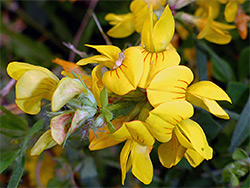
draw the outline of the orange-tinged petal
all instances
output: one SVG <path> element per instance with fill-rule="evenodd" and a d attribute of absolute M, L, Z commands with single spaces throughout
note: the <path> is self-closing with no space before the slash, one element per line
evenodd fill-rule
<path fill-rule="evenodd" d="M 72 71 L 77 74 L 86 74 L 84 75 L 88 74 L 78 65 L 73 62 L 66 61 L 62 59 L 58 58 L 57 58 L 53 60 L 52 61 L 52 62 L 62 66 L 64 70 L 71 73 L 71 71 Z"/>
<path fill-rule="evenodd" d="M 234 21 L 240 35 L 243 40 L 245 40 L 247 38 L 248 34 L 248 29 L 247 25 L 250 20 L 250 16 L 246 15 L 240 6 L 239 5 L 238 11 L 236 17 Z"/>
<path fill-rule="evenodd" d="M 185 157 L 188 161 L 192 167 L 196 167 L 204 160 L 204 156 L 203 158 L 199 153 L 192 149 L 187 149 L 185 155 L 184 155 Z"/>
<path fill-rule="evenodd" d="M 110 134 L 110 132 L 107 126 L 102 127 L 104 128 L 99 128 L 99 130 L 101 130 L 96 132 L 97 136 L 97 138 L 94 134 L 92 129 L 89 130 L 89 143 L 90 141 L 89 149 L 92 150 L 97 150 L 106 148 L 112 146 L 116 145 L 125 140 L 127 138 L 121 137 L 123 138 L 119 138 L 119 133 L 113 137 Z M 111 121 L 111 122 L 116 129 L 119 129 L 122 125 L 126 117 L 120 117 L 119 115 L 119 117 Z M 118 138 L 118 140 L 114 139 L 117 138 Z M 126 129 L 125 125 L 124 128 Z"/>
<path fill-rule="evenodd" d="M 171 167 L 176 165 L 183 157 L 185 152 L 186 152 L 186 148 L 184 147 L 179 143 L 177 138 L 175 134 L 173 134 L 172 138 L 169 142 L 161 144 L 158 149 L 158 153 L 159 159 L 162 165 L 167 168 L 171 168 Z"/>
<path fill-rule="evenodd" d="M 171 11 L 169 7 L 169 5 L 167 5 L 164 10 L 160 18 L 156 23 L 153 29 L 153 40 L 155 52 L 159 52 L 164 51 L 169 43 L 172 39 L 174 32 L 175 28 L 175 24 L 173 16 Z"/>
<path fill-rule="evenodd" d="M 51 132 L 51 130 L 50 129 L 46 131 L 38 140 L 32 148 L 31 151 L 31 156 L 38 155 L 40 155 L 43 150 L 48 149 L 58 144 L 52 139 Z"/>
<path fill-rule="evenodd" d="M 89 130 L 89 133 L 94 136 L 93 137 L 90 141 L 89 148 L 92 152 L 92 150 L 96 150 L 105 149 L 105 148 L 113 146 L 118 144 L 122 142 L 123 140 L 122 141 L 118 141 L 109 136 L 108 132 L 109 133 L 110 133 L 108 128 L 106 125 L 105 127 L 98 129 L 101 131 L 96 131 L 97 137 L 94 134 L 92 129 Z"/>
<path fill-rule="evenodd" d="M 144 122 L 136 120 L 133 121 L 125 123 L 125 125 L 130 133 L 133 139 L 139 144 L 144 146 L 144 145 L 148 146 L 152 146 L 153 145 L 155 141 L 154 138 L 147 129 Z"/>
<path fill-rule="evenodd" d="M 103 75 L 102 80 L 105 86 L 106 86 L 113 92 L 119 95 L 123 95 L 133 90 L 136 90 L 138 84 L 141 78 L 141 76 L 143 72 L 143 59 L 140 50 L 135 47 L 130 47 L 124 51 L 124 55 L 125 57 L 121 65 L 117 68 L 113 70 L 105 72 Z"/>
<path fill-rule="evenodd" d="M 192 82 L 193 78 L 193 74 L 191 70 L 187 67 L 183 66 L 173 66 L 163 70 L 156 74 L 156 75 L 152 80 L 147 89 L 147 95 L 148 99 L 152 106 L 156 106 L 164 102 L 167 102 L 175 100 L 185 100 L 186 96 L 186 89 L 188 85 Z"/>
<path fill-rule="evenodd" d="M 137 143 L 136 142 L 131 152 L 132 166 L 132 172 L 135 177 L 142 182 L 147 185 L 151 183 L 153 176 L 153 166 L 149 155 L 149 151 L 147 146 L 143 146 Z"/>
<path fill-rule="evenodd" d="M 127 170 L 128 172 L 127 166 L 128 158 L 131 151 L 131 149 L 133 145 L 133 141 L 131 140 L 127 140 L 125 144 L 122 149 L 121 153 L 120 154 L 120 163 L 122 174 L 122 185 L 124 185 L 124 183 L 126 176 Z"/>
<path fill-rule="evenodd" d="M 51 119 L 50 128 L 51 126 L 51 135 L 53 139 L 54 139 L 57 144 L 61 145 L 64 141 L 67 135 L 70 124 L 70 121 L 73 115 L 73 112 L 66 112 L 66 113 L 56 116 Z"/>
<path fill-rule="evenodd" d="M 175 132 L 178 139 L 181 144 L 185 147 L 190 149 L 194 149 L 196 151 L 203 157 L 208 160 L 212 158 L 213 151 L 211 147 L 209 146 L 207 142 L 206 137 L 201 127 L 195 121 L 188 119 L 187 119 L 180 122 L 179 123 L 176 127 Z"/>
<path fill-rule="evenodd" d="M 55 75 L 55 80 L 51 78 L 54 76 L 49 70 L 49 73 L 53 75 L 53 76 L 49 75 L 47 71 L 42 70 L 38 69 L 34 69 L 32 70 L 27 71 L 17 80 L 16 87 L 16 103 L 20 109 L 29 114 L 36 114 L 40 112 L 41 106 L 41 99 L 45 98 L 43 99 L 51 100 L 53 92 L 54 92 L 57 86 L 58 79 Z"/>
<path fill-rule="evenodd" d="M 146 120 L 146 125 L 152 134 L 158 141 L 163 142 L 168 142 L 172 137 L 172 132 L 173 130 L 179 122 L 185 119 L 190 118 L 193 114 L 193 108 L 191 104 L 186 101 L 180 101 L 176 100 L 178 101 L 174 101 L 163 103 L 161 104 L 151 111 L 149 112 L 149 116 Z"/>
<path fill-rule="evenodd" d="M 131 13 L 130 13 L 123 15 L 116 15 L 112 13 L 105 15 L 105 20 L 110 21 L 110 24 L 115 25 L 114 27 L 110 29 L 107 33 L 108 35 L 114 38 L 124 38 L 130 35 L 134 32 L 135 32 L 134 19 L 134 15 Z"/>

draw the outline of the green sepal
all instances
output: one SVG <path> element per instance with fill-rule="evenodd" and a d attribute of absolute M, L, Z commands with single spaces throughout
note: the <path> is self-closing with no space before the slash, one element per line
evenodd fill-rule
<path fill-rule="evenodd" d="M 102 107 L 107 107 L 108 105 L 108 96 L 106 87 L 104 87 L 100 93 L 100 100 Z"/>

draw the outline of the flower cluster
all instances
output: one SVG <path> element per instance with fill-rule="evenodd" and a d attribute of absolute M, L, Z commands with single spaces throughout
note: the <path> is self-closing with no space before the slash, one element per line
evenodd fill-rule
<path fill-rule="evenodd" d="M 210 81 L 202 81 L 193 83 L 194 76 L 190 68 L 180 64 L 180 56 L 170 42 L 174 36 L 175 24 L 172 12 L 167 4 L 159 18 L 153 11 L 160 9 L 167 2 L 161 1 L 157 4 L 150 4 L 141 0 L 136 0 L 131 3 L 130 9 L 132 13 L 118 17 L 113 14 L 109 14 L 105 17 L 115 26 L 107 33 L 115 37 L 125 37 L 136 31 L 141 33 L 141 45 L 129 47 L 124 50 L 112 45 L 85 45 L 96 50 L 101 54 L 85 58 L 78 61 L 75 70 L 70 71 L 65 68 L 64 77 L 60 80 L 51 72 L 47 69 L 39 66 L 35 66 L 25 63 L 13 62 L 8 65 L 7 70 L 9 76 L 17 80 L 16 87 L 16 104 L 25 112 L 29 114 L 37 114 L 41 109 L 41 99 L 51 101 L 51 111 L 47 115 L 51 117 L 50 128 L 39 139 L 31 151 L 31 155 L 38 155 L 45 149 L 51 148 L 57 144 L 64 145 L 71 134 L 80 129 L 89 139 L 89 150 L 98 150 L 125 142 L 120 155 L 120 162 L 122 174 L 122 184 L 124 184 L 126 174 L 130 169 L 135 177 L 145 184 L 149 184 L 152 180 L 153 174 L 153 167 L 150 157 L 150 153 L 156 141 L 161 143 L 158 149 L 159 160 L 164 167 L 169 168 L 176 165 L 184 156 L 193 167 L 198 166 L 204 159 L 209 160 L 213 155 L 213 149 L 209 146 L 205 134 L 199 124 L 191 119 L 194 114 L 194 106 L 200 107 L 218 117 L 218 118 L 229 119 L 228 115 L 216 101 L 231 101 L 227 94 L 219 87 Z M 204 24 L 204 27 L 217 26 L 219 27 L 223 25 L 212 21 L 213 15 L 209 7 L 208 16 L 208 23 L 193 20 L 197 25 Z M 97 64 L 92 71 L 90 77 L 79 67 L 90 63 Z M 128 113 L 114 116 L 114 111 L 127 105 L 132 109 Z M 207 28 L 200 33 L 199 38 L 206 35 L 210 32 Z M 126 32 L 119 29 L 126 28 Z M 141 6 L 134 5 L 138 2 Z"/>

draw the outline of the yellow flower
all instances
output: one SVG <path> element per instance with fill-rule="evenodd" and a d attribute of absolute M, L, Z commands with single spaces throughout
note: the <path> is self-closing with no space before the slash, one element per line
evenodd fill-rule
<path fill-rule="evenodd" d="M 15 101 L 19 108 L 26 113 L 31 114 L 36 114 L 40 112 L 41 108 L 41 99 L 51 100 L 52 95 L 57 86 L 59 80 L 52 72 L 45 68 L 38 66 L 31 65 L 26 63 L 12 62 L 7 66 L 7 72 L 13 79 L 17 80 L 16 87 L 16 99 Z"/>
<path fill-rule="evenodd" d="M 219 14 L 220 10 L 220 4 L 219 2 L 215 0 L 211 1 L 204 0 L 200 0 L 195 3 L 199 6 L 196 10 L 194 14 L 194 16 L 199 17 L 206 17 L 208 16 L 209 8 L 210 7 L 212 7 L 213 11 L 212 12 L 212 16 L 213 18 L 217 18 Z"/>
<path fill-rule="evenodd" d="M 227 113 L 218 105 L 216 101 L 220 101 L 223 100 L 227 101 L 231 103 L 231 101 L 227 94 L 219 87 L 215 84 L 209 81 L 201 81 L 194 84 L 188 87 L 193 80 L 193 74 L 191 70 L 187 67 L 183 66 L 172 66 L 161 71 L 153 78 L 150 84 L 147 89 L 147 97 L 151 105 L 155 107 L 162 103 L 171 101 L 180 100 L 186 100 L 197 106 L 201 107 L 216 116 L 225 119 L 229 119 Z"/>
<path fill-rule="evenodd" d="M 224 4 L 226 3 L 224 14 L 225 18 L 227 22 L 233 22 L 236 16 L 238 9 L 239 4 L 242 4 L 246 1 L 244 0 L 219 0 L 219 2 Z"/>
<path fill-rule="evenodd" d="M 153 13 L 152 6 L 151 6 L 147 17 L 144 23 L 141 36 L 142 46 L 143 47 L 139 47 L 143 55 L 144 63 L 144 69 L 142 77 L 138 87 L 146 88 L 151 80 L 159 71 L 171 66 L 178 65 L 180 61 L 180 57 L 174 48 L 170 43 L 174 33 L 174 20 L 169 6 L 166 6 L 159 20 L 156 20 Z"/>
<path fill-rule="evenodd" d="M 214 43 L 219 44 L 226 44 L 230 42 L 232 37 L 231 36 L 227 30 L 234 29 L 235 27 L 235 26 L 222 23 L 218 22 L 213 20 L 213 11 L 212 7 L 209 7 L 208 13 L 208 17 L 206 18 L 199 18 L 193 19 L 194 24 L 199 28 L 200 32 L 197 37 L 199 39 L 205 38 L 207 40 Z"/>
<path fill-rule="evenodd" d="M 149 112 L 149 116 L 146 120 L 146 125 L 154 137 L 159 141 L 164 143 L 158 148 L 158 152 L 159 158 L 163 166 L 169 168 L 174 165 L 178 163 L 186 152 L 187 158 L 192 166 L 197 166 L 204 158 L 208 160 L 212 158 L 212 148 L 210 148 L 207 142 L 206 137 L 203 131 L 199 125 L 195 122 L 189 119 L 193 114 L 193 108 L 191 104 L 186 101 L 180 101 L 176 101 L 166 102 L 161 104 Z M 192 159 L 195 159 L 196 155 L 201 156 L 199 159 L 192 161 Z"/>
<path fill-rule="evenodd" d="M 136 89 L 141 78 L 143 71 L 143 59 L 140 50 L 135 47 L 131 47 L 127 48 L 123 53 L 118 47 L 110 45 L 86 45 L 86 46 L 94 48 L 102 55 L 96 55 L 88 58 L 82 59 L 76 63 L 79 65 L 85 65 L 89 63 L 98 63 L 101 65 L 96 66 L 92 73 L 92 77 L 96 80 L 98 80 L 98 77 L 102 79 L 103 84 L 109 89 L 113 92 L 119 95 L 124 95 L 131 91 Z M 101 68 L 104 66 L 110 69 L 105 72 L 101 78 Z"/>
<path fill-rule="evenodd" d="M 109 25 L 110 24 L 115 26 L 106 33 L 110 36 L 116 38 L 123 38 L 128 36 L 135 32 L 141 33 L 142 27 L 146 17 L 149 5 L 152 3 L 153 7 L 154 10 L 158 10 L 166 4 L 166 0 L 133 0 L 130 5 L 130 7 L 131 13 L 129 13 L 121 15 L 117 15 L 113 13 L 110 13 L 105 16 L 105 20 L 109 21 Z"/>
<path fill-rule="evenodd" d="M 89 148 L 92 150 L 101 149 L 115 145 L 121 142 L 126 141 L 126 142 L 121 152 L 120 157 L 120 162 L 122 174 L 122 182 L 123 186 L 126 177 L 126 173 L 132 168 L 132 172 L 136 178 L 145 184 L 149 184 L 152 180 L 153 174 L 153 167 L 150 158 L 149 154 L 155 141 L 153 136 L 149 132 L 143 122 L 136 120 L 129 122 L 123 122 L 125 118 L 119 118 L 116 120 L 111 121 L 116 127 L 118 130 L 110 134 L 109 131 L 105 132 L 101 132 L 97 133 L 98 138 L 91 136 Z M 117 126 L 120 126 L 119 129 Z"/>

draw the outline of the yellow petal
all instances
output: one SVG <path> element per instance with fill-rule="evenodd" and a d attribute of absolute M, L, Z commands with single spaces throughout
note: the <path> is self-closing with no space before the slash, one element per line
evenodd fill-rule
<path fill-rule="evenodd" d="M 216 30 L 214 27 L 214 29 L 210 29 L 208 33 L 204 38 L 209 41 L 214 43 L 223 45 L 224 44 L 228 44 L 231 40 L 232 39 L 231 35 L 230 35 L 226 33 L 221 34 L 221 32 L 217 32 L 220 30 Z"/>
<path fill-rule="evenodd" d="M 169 7 L 169 5 L 167 5 L 164 10 L 160 18 L 156 23 L 153 29 L 153 40 L 155 52 L 159 52 L 164 51 L 169 43 L 172 39 L 174 32 L 175 28 L 175 24 L 173 16 L 171 11 Z"/>
<path fill-rule="evenodd" d="M 137 143 L 136 142 L 131 152 L 132 164 L 132 172 L 135 177 L 142 182 L 147 185 L 151 183 L 153 176 L 153 166 L 149 155 L 149 151 L 147 146 L 143 146 Z"/>
<path fill-rule="evenodd" d="M 126 176 L 127 170 L 128 172 L 127 166 L 128 158 L 131 151 L 131 148 L 133 144 L 133 141 L 131 140 L 127 140 L 127 141 L 123 147 L 121 152 L 120 155 L 120 163 L 122 174 L 122 185 L 124 185 L 124 183 Z"/>
<path fill-rule="evenodd" d="M 226 21 L 229 22 L 233 22 L 236 16 L 238 9 L 238 2 L 236 1 L 230 1 L 226 4 L 224 13 Z"/>
<path fill-rule="evenodd" d="M 114 139 L 115 140 L 119 141 L 123 141 L 127 139 L 132 139 L 131 135 L 126 126 L 125 125 L 124 123 L 120 128 L 118 128 L 115 132 L 110 134 L 110 137 Z"/>
<path fill-rule="evenodd" d="M 31 151 L 31 156 L 38 155 L 40 155 L 43 150 L 48 149 L 56 145 L 57 144 L 52 138 L 51 134 L 51 130 L 50 129 L 46 131 L 38 140 L 32 148 Z"/>
<path fill-rule="evenodd" d="M 134 16 L 134 24 L 136 32 L 140 33 L 142 32 L 142 28 L 146 18 L 147 17 L 148 9 L 147 5 L 144 0 L 135 0 L 137 1 L 132 1 L 130 4 L 130 9 Z"/>
<path fill-rule="evenodd" d="M 155 141 L 154 138 L 147 129 L 144 122 L 138 121 L 139 120 L 135 120 L 127 123 L 125 123 L 125 125 L 130 133 L 131 135 L 134 140 L 135 141 L 141 145 L 151 146 L 153 145 Z"/>
<path fill-rule="evenodd" d="M 114 24 L 115 26 L 108 31 L 107 34 L 112 37 L 115 38 L 124 38 L 130 35 L 134 32 L 135 32 L 134 19 L 134 15 L 131 13 L 130 13 L 123 15 L 116 15 L 112 13 L 105 15 L 105 20 L 110 21 L 110 24 Z"/>
<path fill-rule="evenodd" d="M 186 148 L 185 148 L 179 143 L 177 138 L 175 134 L 173 134 L 172 138 L 169 142 L 161 144 L 158 149 L 158 153 L 159 159 L 162 165 L 167 168 L 171 168 L 171 167 L 176 165 L 183 157 L 185 152 L 186 152 Z"/>
<path fill-rule="evenodd" d="M 193 96 L 198 96 L 202 98 L 206 98 L 212 100 L 227 101 L 231 103 L 232 103 L 230 98 L 229 97 L 226 93 L 226 92 L 221 89 L 220 87 L 213 83 L 209 81 L 201 81 L 194 84 L 193 84 L 187 88 L 187 93 L 190 94 L 195 95 Z"/>
<path fill-rule="evenodd" d="M 208 160 L 212 158 L 212 154 L 213 152 L 212 148 L 208 145 L 205 134 L 204 133 L 201 127 L 195 121 L 188 119 L 187 119 L 180 122 L 179 123 L 176 127 L 176 129 L 174 129 L 177 137 L 180 143 L 185 147 L 189 149 L 193 149 L 198 152 L 201 156 Z"/>
<path fill-rule="evenodd" d="M 151 5 L 147 16 L 145 21 L 143 25 L 141 36 L 142 43 L 143 45 L 142 47 L 146 49 L 149 52 L 155 52 L 155 50 L 153 40 L 154 40 L 153 35 L 153 14 L 152 5 Z"/>
<path fill-rule="evenodd" d="M 101 64 L 105 62 L 105 63 L 109 65 L 109 64 L 113 64 L 111 59 L 108 57 L 104 55 L 96 55 L 91 57 L 85 58 L 84 58 L 80 60 L 75 64 L 80 65 L 86 65 L 90 63 L 99 63 Z"/>
<path fill-rule="evenodd" d="M 103 67 L 102 65 L 97 65 L 92 71 L 92 92 L 94 96 L 98 106 L 101 107 L 100 97 L 100 93 L 103 88 L 103 85 L 102 87 L 98 87 L 101 86 L 97 83 L 101 82 L 102 84 L 101 77 L 101 71 Z"/>
<path fill-rule="evenodd" d="M 143 59 L 140 50 L 135 47 L 130 47 L 124 51 L 124 55 L 125 57 L 121 65 L 117 68 L 113 70 L 105 72 L 103 75 L 102 80 L 104 84 L 105 85 L 113 92 L 119 95 L 124 95 L 128 93 L 129 91 L 136 90 L 138 84 L 141 78 L 141 76 L 143 72 Z"/>
<path fill-rule="evenodd" d="M 41 99 L 45 98 L 43 99 L 51 100 L 53 92 L 54 92 L 57 86 L 58 78 L 55 76 L 56 79 L 51 79 L 54 75 L 49 71 L 53 76 L 49 75 L 47 71 L 40 70 L 36 69 L 32 70 L 30 70 L 25 72 L 17 81 L 16 86 L 16 103 L 20 109 L 29 114 L 36 114 L 40 112 L 41 106 Z"/>
<path fill-rule="evenodd" d="M 229 117 L 227 113 L 220 107 L 216 101 L 205 98 L 204 98 L 187 93 L 187 101 L 191 102 L 193 105 L 198 106 L 202 108 L 216 116 L 223 119 L 229 119 Z"/>
<path fill-rule="evenodd" d="M 177 124 L 181 121 L 185 119 L 190 118 L 193 114 L 193 108 L 191 104 L 186 101 L 180 101 L 175 101 L 168 102 L 161 104 L 151 111 L 149 112 L 149 116 L 146 120 L 146 125 L 152 134 L 158 141 L 163 142 L 168 142 L 172 137 L 172 132 L 176 125 Z"/>
<path fill-rule="evenodd" d="M 83 85 L 81 84 L 79 80 L 70 78 L 68 77 L 64 77 L 58 84 L 58 86 L 55 91 L 53 95 L 51 104 L 51 108 L 53 112 L 60 110 L 64 105 L 76 96 L 84 92 L 87 92 Z"/>
<path fill-rule="evenodd" d="M 85 44 L 85 46 L 90 47 L 95 49 L 100 53 L 105 56 L 109 58 L 111 62 L 107 63 L 108 62 L 103 62 L 104 65 L 109 68 L 113 68 L 113 67 L 115 63 L 118 59 L 119 58 L 119 54 L 122 53 L 120 49 L 118 47 L 111 45 L 91 45 Z"/>
<path fill-rule="evenodd" d="M 192 149 L 187 149 L 187 150 L 184 156 L 185 156 L 185 157 L 188 161 L 192 167 L 197 167 L 204 159 L 199 153 Z"/>
<path fill-rule="evenodd" d="M 7 72 L 10 77 L 16 80 L 17 80 L 26 72 L 30 70 L 39 70 L 48 76 L 56 82 L 58 82 L 58 79 L 52 72 L 45 68 L 44 67 L 32 65 L 27 63 L 16 62 L 12 62 L 8 64 L 7 68 Z"/>
<path fill-rule="evenodd" d="M 89 134 L 93 135 L 93 137 L 90 141 L 89 148 L 91 150 L 98 150 L 113 146 L 118 144 L 122 142 L 124 140 L 118 141 L 109 136 L 110 132 L 107 126 L 104 127 L 99 129 L 99 131 L 96 131 L 97 137 L 94 134 L 92 129 L 89 130 Z"/>
<path fill-rule="evenodd" d="M 187 67 L 183 66 L 173 66 L 163 70 L 156 74 L 156 75 L 152 80 L 150 84 L 147 89 L 147 95 L 148 99 L 152 106 L 156 106 L 164 102 L 168 102 L 174 100 L 185 100 L 186 96 L 186 89 L 188 85 L 192 82 L 193 78 L 193 74 L 191 70 Z"/>
<path fill-rule="evenodd" d="M 172 50 L 171 48 L 162 52 L 156 53 L 151 53 L 140 47 L 137 49 L 140 49 L 143 55 L 144 65 L 144 69 L 142 77 L 138 85 L 140 87 L 145 89 L 156 74 L 162 70 L 169 67 L 179 65 L 180 61 L 180 57 L 179 55 L 174 48 Z"/>

